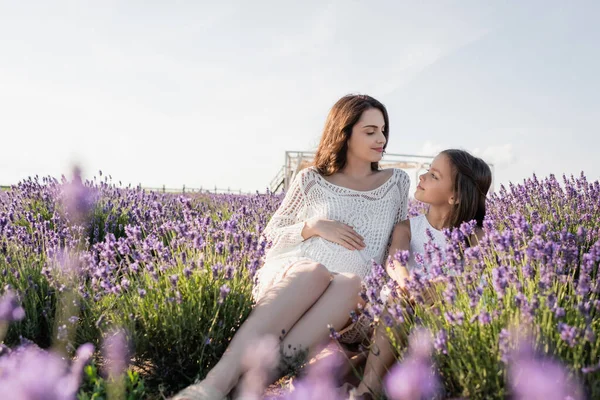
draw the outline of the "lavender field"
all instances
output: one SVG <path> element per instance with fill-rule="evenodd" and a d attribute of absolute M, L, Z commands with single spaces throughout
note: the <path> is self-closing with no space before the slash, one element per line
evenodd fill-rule
<path fill-rule="evenodd" d="M 252 280 L 268 247 L 259 235 L 283 197 L 270 194 L 242 195 L 166 194 L 122 187 L 101 174 L 92 181 L 82 182 L 76 174 L 70 179 L 32 178 L 0 193 L 0 334 L 0 399 L 164 398 L 206 374 L 225 349 L 230 338 L 252 308 Z M 384 382 L 389 399 L 449 398 L 490 399 L 527 399 L 600 398 L 600 279 L 600 182 L 588 182 L 583 174 L 577 178 L 534 177 L 490 196 L 483 240 L 478 246 L 464 246 L 473 226 L 469 225 L 447 232 L 448 246 L 444 253 L 432 246 L 422 261 L 430 266 L 428 278 L 415 273 L 409 286 L 412 302 L 394 296 L 390 303 L 381 303 L 379 290 L 388 283 L 382 266 L 374 265 L 364 296 L 370 304 L 363 310 L 376 323 L 384 323 L 401 357 Z M 322 369 L 299 380 L 294 391 L 283 396 L 292 399 L 339 398 L 332 373 Z M 420 204 L 412 204 L 411 215 L 424 211 Z M 257 354 L 256 374 L 266 365 Z M 396 254 L 401 261 L 407 254 Z"/>

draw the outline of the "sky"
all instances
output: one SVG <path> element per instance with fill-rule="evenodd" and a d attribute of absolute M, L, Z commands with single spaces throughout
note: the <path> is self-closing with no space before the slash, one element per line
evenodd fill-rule
<path fill-rule="evenodd" d="M 600 114 L 600 1 L 351 1 L 116 1 L 0 1 L 0 185 L 9 185 L 33 175 L 59 177 L 77 163 L 89 178 L 102 171 L 116 182 L 147 187 L 229 188 L 247 192 L 264 191 L 283 164 L 285 150 L 315 150 L 329 109 L 338 98 L 348 93 L 367 93 L 385 103 L 390 115 L 390 138 L 387 153 L 433 155 L 450 146 L 466 149 L 494 164 L 496 184 L 518 183 L 535 173 L 539 176 L 586 173 L 589 180 L 599 180 Z"/>

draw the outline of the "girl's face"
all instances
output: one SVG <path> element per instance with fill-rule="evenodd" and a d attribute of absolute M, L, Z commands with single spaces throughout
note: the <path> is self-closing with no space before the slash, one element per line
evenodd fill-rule
<path fill-rule="evenodd" d="M 452 166 L 448 157 L 444 154 L 438 154 L 434 159 L 428 171 L 419 177 L 419 184 L 414 195 L 415 199 L 428 204 L 438 206 L 447 204 L 454 205 L 455 200 L 453 186 L 454 188 Z"/>
<path fill-rule="evenodd" d="M 381 111 L 375 108 L 371 108 L 363 112 L 358 122 L 353 126 L 351 135 L 347 143 L 348 147 L 347 154 L 348 159 L 352 158 L 372 162 L 379 162 L 383 156 L 383 152 L 386 139 L 384 135 L 385 125 L 384 117 Z"/>

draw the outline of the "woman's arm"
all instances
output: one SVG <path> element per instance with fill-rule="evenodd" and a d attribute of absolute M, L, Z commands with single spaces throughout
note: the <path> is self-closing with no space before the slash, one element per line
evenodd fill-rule
<path fill-rule="evenodd" d="M 308 170 L 302 170 L 293 180 L 280 206 L 273 215 L 265 228 L 263 233 L 267 240 L 272 242 L 273 247 L 286 247 L 295 245 L 306 239 L 301 235 L 305 227 L 304 215 L 306 208 L 306 199 L 304 190 L 306 181 L 310 178 Z"/>
<path fill-rule="evenodd" d="M 401 170 L 401 175 L 399 179 L 398 185 L 400 196 L 401 203 L 399 208 L 394 223 L 397 224 L 408 219 L 408 206 L 410 182 L 410 177 L 405 171 Z"/>
<path fill-rule="evenodd" d="M 263 233 L 267 239 L 271 241 L 273 247 L 285 248 L 296 245 L 314 236 L 319 236 L 325 239 L 339 244 L 351 250 L 364 248 L 365 244 L 362 236 L 355 232 L 353 228 L 341 222 L 320 218 L 306 219 L 307 200 L 305 188 L 309 187 L 310 180 L 315 179 L 312 171 L 305 169 L 298 174 L 293 181 L 280 206 L 276 211 L 267 225 Z"/>

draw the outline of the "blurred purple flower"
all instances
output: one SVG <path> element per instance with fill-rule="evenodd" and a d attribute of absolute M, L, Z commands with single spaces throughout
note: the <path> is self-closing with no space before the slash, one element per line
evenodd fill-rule
<path fill-rule="evenodd" d="M 104 340 L 102 349 L 103 355 L 106 361 L 106 370 L 107 376 L 111 379 L 115 379 L 124 373 L 129 364 L 129 359 L 130 357 L 126 334 L 124 330 L 118 329 L 107 334 Z"/>
<path fill-rule="evenodd" d="M 230 292 L 231 291 L 230 287 L 225 284 L 223 284 L 220 288 L 220 293 L 218 302 L 221 304 L 224 302 L 227 296 Z"/>
<path fill-rule="evenodd" d="M 447 342 L 448 338 L 447 333 L 445 329 L 440 329 L 436 335 L 434 342 L 434 348 L 439 352 L 443 354 L 448 354 L 447 347 Z"/>
<path fill-rule="evenodd" d="M 11 290 L 7 290 L 0 300 L 0 322 L 9 322 L 22 320 L 25 316 L 25 312 L 19 303 L 18 299 L 15 293 Z"/>
<path fill-rule="evenodd" d="M 435 397 L 440 391 L 442 387 L 438 376 L 434 371 L 431 359 L 432 343 L 432 338 L 429 332 L 423 329 L 416 329 L 411 334 L 409 338 L 409 349 L 406 358 L 400 363 L 394 366 L 390 371 L 384 381 L 385 390 L 388 397 L 393 400 L 420 400 L 425 398 L 429 399 Z"/>
<path fill-rule="evenodd" d="M 80 347 L 77 351 L 77 358 L 70 367 L 64 359 L 53 353 L 42 350 L 33 344 L 13 350 L 10 354 L 0 358 L 0 398 L 15 400 L 30 400 L 34 399 L 55 400 L 74 400 L 79 389 L 83 367 L 87 363 L 93 352 L 93 345 L 87 344 Z"/>
<path fill-rule="evenodd" d="M 567 371 L 558 363 L 544 358 L 536 357 L 528 347 L 523 350 L 521 345 L 509 367 L 508 378 L 511 391 L 515 400 L 561 400 L 568 399 L 577 400 L 584 399 L 577 383 L 569 379 Z"/>
<path fill-rule="evenodd" d="M 90 213 L 94 206 L 94 195 L 91 189 L 84 184 L 81 177 L 81 171 L 79 167 L 75 167 L 73 170 L 73 174 L 72 181 L 66 184 L 63 191 L 63 203 L 71 221 L 81 224 L 88 218 Z"/>
<path fill-rule="evenodd" d="M 558 329 L 562 340 L 566 342 L 570 347 L 576 346 L 578 337 L 579 337 L 579 332 L 578 328 L 574 326 L 570 326 L 567 324 L 560 322 L 558 325 Z"/>

